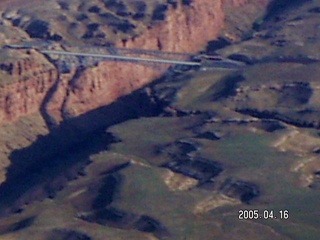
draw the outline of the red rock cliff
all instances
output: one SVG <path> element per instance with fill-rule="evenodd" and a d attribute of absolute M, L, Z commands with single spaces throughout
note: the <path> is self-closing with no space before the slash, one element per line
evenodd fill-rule
<path fill-rule="evenodd" d="M 47 92 L 52 86 L 52 84 L 57 80 L 58 73 L 55 67 L 45 59 L 43 55 L 35 51 L 27 51 L 27 53 L 22 55 L 20 50 L 12 50 L 11 55 L 17 54 L 21 57 L 13 61 L 9 60 L 1 63 L 0 67 L 2 71 L 0 90 L 0 123 L 3 122 L 13 121 L 21 116 L 29 114 L 38 111 L 41 104 Z"/>
<path fill-rule="evenodd" d="M 17 80 L 0 88 L 0 122 L 17 119 L 19 117 L 39 110 L 42 103 L 46 99 L 45 109 L 59 121 L 63 118 L 62 113 L 72 116 L 76 116 L 96 107 L 110 103 L 119 97 L 139 88 L 161 74 L 164 70 L 140 64 L 119 62 L 101 62 L 97 67 L 84 69 L 81 73 L 62 74 L 58 77 L 57 70 L 37 52 L 32 51 L 29 57 L 22 60 L 18 60 L 13 63 L 13 70 L 9 75 Z M 144 31 L 140 36 L 126 41 L 120 41 L 116 44 L 121 47 L 136 48 L 157 49 L 166 51 L 195 52 L 203 48 L 209 40 L 215 39 L 225 26 L 225 6 L 235 11 L 239 9 L 258 12 L 262 10 L 270 0 L 196 0 L 187 5 L 179 3 L 177 7 L 169 9 L 165 20 Z M 46 98 L 48 91 L 54 91 L 49 98 Z M 57 87 L 52 89 L 53 83 L 57 83 Z"/>

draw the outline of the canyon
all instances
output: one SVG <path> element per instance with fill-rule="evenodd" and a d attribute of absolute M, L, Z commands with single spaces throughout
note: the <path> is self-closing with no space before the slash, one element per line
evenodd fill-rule
<path fill-rule="evenodd" d="M 319 150 L 319 54 L 320 38 L 318 34 L 320 1 L 252 0 L 145 1 L 93 0 L 47 1 L 47 5 L 41 5 L 39 0 L 29 1 L 23 8 L 19 7 L 20 0 L 0 2 L 2 31 L 0 38 L 2 42 L 0 70 L 0 157 L 1 161 L 0 208 L 0 239 L 64 239 L 114 239 L 191 240 L 234 239 L 317 240 L 320 236 L 318 218 L 320 173 Z M 119 61 L 104 61 L 82 65 L 80 57 L 65 68 L 64 59 L 42 54 L 38 49 L 66 49 L 72 51 L 86 50 L 88 45 L 97 51 L 105 47 L 133 48 L 192 53 L 198 58 L 217 55 L 239 63 L 238 67 L 224 67 L 206 59 L 201 67 L 158 65 Z M 257 209 L 261 216 L 257 219 L 239 219 L 239 211 Z M 7 45 L 22 42 L 38 47 L 16 49 Z M 289 212 L 289 218 L 283 218 L 279 211 Z"/>
<path fill-rule="evenodd" d="M 1 68 L 5 74 L 4 79 L 9 78 L 15 82 L 11 85 L 10 82 L 1 88 L 1 122 L 8 121 L 13 121 L 20 117 L 33 113 L 40 108 L 41 103 L 54 84 L 57 84 L 57 89 L 50 100 L 47 111 L 54 111 L 67 112 L 72 116 L 77 116 L 91 109 L 110 103 L 119 97 L 129 93 L 161 75 L 163 71 L 159 72 L 155 69 L 130 63 L 102 62 L 95 67 L 82 70 L 80 74 L 74 70 L 68 74 L 58 76 L 58 72 L 48 60 L 35 51 L 7 50 L 9 55 L 18 56 L 22 59 L 9 59 L 3 63 Z M 250 14 L 256 17 L 265 7 L 269 1 L 264 1 L 218 1 L 195 1 L 186 6 L 179 4 L 175 7 L 170 7 L 167 11 L 165 20 L 155 24 L 151 29 L 147 29 L 139 36 L 128 39 L 120 39 L 114 43 L 116 47 L 138 48 L 178 52 L 189 52 L 194 53 L 205 48 L 208 41 L 216 38 L 226 27 L 224 7 L 228 7 L 230 11 L 234 10 L 238 11 L 250 5 Z M 68 84 L 71 80 L 76 83 L 74 85 Z M 239 39 L 237 35 L 231 38 Z M 37 82 L 40 78 L 43 82 Z M 27 84 L 23 88 L 21 84 Z M 253 9 L 256 13 L 252 14 Z"/>
<path fill-rule="evenodd" d="M 165 71 L 134 63 L 116 62 L 101 62 L 97 66 L 78 70 L 74 67 L 69 74 L 60 73 L 50 61 L 36 51 L 32 50 L 18 50 L 4 49 L 4 55 L 9 56 L 1 65 L 3 83 L 0 89 L 0 122 L 5 125 L 24 116 L 35 113 L 40 110 L 45 113 L 47 125 L 55 125 L 67 118 L 78 116 L 97 107 L 109 104 L 121 96 L 125 95 L 143 86 L 152 80 L 160 76 Z M 204 1 L 194 1 L 187 5 L 180 3 L 175 6 L 169 6 L 165 20 L 156 23 L 150 29 L 146 28 L 139 36 L 128 39 L 120 39 L 115 42 L 115 46 L 134 48 L 154 49 L 177 52 L 195 52 L 204 48 L 209 40 L 215 39 L 223 30 L 227 30 L 225 10 L 229 12 L 233 11 L 248 12 L 249 20 L 257 17 L 270 1 L 216 1 Z M 19 18 L 17 8 L 10 9 L 10 4 L 7 5 L 8 10 L 2 14 L 7 17 L 6 21 L 12 21 Z M 10 34 L 9 37 L 3 36 L 5 43 L 17 43 L 19 39 L 10 40 Z M 15 27 L 8 23 L 8 28 L 19 32 L 25 39 L 25 34 Z M 5 157 L 1 161 L 3 166 L 8 166 L 9 162 Z M 4 172 L 2 168 L 1 179 L 4 179 Z M 239 36 L 229 36 L 236 40 Z M 21 16 L 21 18 L 28 18 L 28 16 Z M 28 5 L 33 5 L 32 0 Z M 8 145 L 4 143 L 0 145 Z"/>

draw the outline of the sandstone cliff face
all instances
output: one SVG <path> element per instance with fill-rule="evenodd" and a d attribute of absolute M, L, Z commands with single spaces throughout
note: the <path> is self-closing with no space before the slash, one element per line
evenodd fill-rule
<path fill-rule="evenodd" d="M 68 74 L 61 74 L 58 78 L 58 71 L 38 53 L 32 52 L 30 57 L 13 63 L 13 71 L 8 74 L 17 79 L 13 84 L 8 84 L 0 89 L 0 122 L 15 120 L 21 116 L 29 114 L 39 110 L 45 100 L 45 108 L 58 121 L 63 120 L 63 115 L 76 116 L 94 108 L 110 103 L 119 97 L 128 93 L 142 86 L 163 73 L 163 69 L 134 63 L 116 62 L 102 62 L 95 67 L 85 69 L 80 72 L 74 70 Z M 239 8 L 248 7 L 249 11 L 260 12 L 270 0 L 253 1 L 249 0 L 221 0 L 217 1 L 207 0 L 198 0 L 186 5 L 179 3 L 176 7 L 170 6 L 164 21 L 160 22 L 150 29 L 146 29 L 142 35 L 125 41 L 119 41 L 116 45 L 121 47 L 155 49 L 167 51 L 188 52 L 195 52 L 204 47 L 209 40 L 216 38 L 225 26 L 225 20 L 224 5 L 233 6 L 235 11 Z M 48 91 L 53 91 L 48 98 Z M 255 8 L 249 6 L 254 2 Z M 58 85 L 53 89 L 54 84 Z"/>
<path fill-rule="evenodd" d="M 224 26 L 224 15 L 222 8 L 223 1 L 218 1 L 203 0 L 199 1 L 192 1 L 190 5 L 178 5 L 176 9 L 173 8 L 168 11 L 167 18 L 162 22 L 157 25 L 138 38 L 129 40 L 130 41 L 125 42 L 124 47 L 142 47 L 150 49 L 158 49 L 167 51 L 188 52 L 195 52 L 204 47 L 208 40 L 216 38 L 218 33 Z"/>
<path fill-rule="evenodd" d="M 125 41 L 118 41 L 117 46 L 122 47 L 133 48 L 156 49 L 165 51 L 182 52 L 195 52 L 205 47 L 208 40 L 216 38 L 225 25 L 225 17 L 223 9 L 224 4 L 230 4 L 236 7 L 243 7 L 246 5 L 250 5 L 252 1 L 218 1 L 202 0 L 200 1 L 194 1 L 188 6 L 180 4 L 175 8 L 170 8 L 168 12 L 165 20 L 156 25 L 151 29 L 147 29 L 143 34 L 136 38 L 132 38 Z M 110 103 L 120 96 L 127 94 L 136 89 L 142 86 L 163 73 L 163 69 L 133 63 L 115 62 L 101 62 L 98 67 L 84 70 L 79 76 L 74 79 L 75 84 L 70 87 L 67 95 L 64 101 L 63 111 L 73 116 L 83 113 L 90 109 Z M 257 3 L 255 10 L 259 9 L 261 11 L 270 0 L 262 0 Z M 56 108 L 51 105 L 52 109 Z M 249 11 L 253 11 L 252 7 Z M 58 96 L 61 100 L 62 96 Z"/>
<path fill-rule="evenodd" d="M 140 87 L 162 74 L 164 70 L 164 66 L 149 66 L 135 63 L 117 62 L 101 62 L 96 68 L 88 68 L 73 78 L 72 84 L 68 86 L 67 95 L 64 94 L 65 84 L 61 84 L 58 92 L 53 99 L 56 102 L 63 102 L 63 106 L 51 104 L 48 110 L 58 113 L 57 108 L 62 108 L 62 112 L 69 116 L 76 116 L 96 107 L 110 103 L 120 96 L 127 94 Z M 216 38 L 219 32 L 224 27 L 224 15 L 222 9 L 223 1 L 215 1 L 203 0 L 192 2 L 190 6 L 185 6 L 180 4 L 175 8 L 170 8 L 168 12 L 165 20 L 156 25 L 151 29 L 147 29 L 141 36 L 117 43 L 117 47 L 156 49 L 165 51 L 182 52 L 195 52 L 204 47 L 208 40 Z"/>
<path fill-rule="evenodd" d="M 43 55 L 35 51 L 30 51 L 23 58 L 15 60 L 13 63 L 9 61 L 2 63 L 0 67 L 3 73 L 2 76 L 2 83 L 5 82 L 0 87 L 0 123 L 15 120 L 21 116 L 29 114 L 38 111 L 44 97 L 58 76 L 58 73 L 55 67 L 43 57 Z M 17 54 L 14 50 L 12 54 Z"/>
<path fill-rule="evenodd" d="M 110 103 L 119 97 L 127 94 L 149 82 L 153 78 L 160 75 L 161 71 L 150 67 L 133 63 L 103 62 L 98 65 L 98 67 L 84 70 L 75 80 L 72 84 L 69 84 L 68 89 L 63 101 L 62 112 L 67 116 L 76 116 L 96 107 Z"/>

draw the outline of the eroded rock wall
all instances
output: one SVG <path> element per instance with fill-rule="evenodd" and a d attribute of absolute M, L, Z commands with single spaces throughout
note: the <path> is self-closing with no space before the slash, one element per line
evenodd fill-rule
<path fill-rule="evenodd" d="M 28 51 L 23 58 L 17 59 L 13 61 L 9 60 L 1 63 L 0 67 L 2 71 L 2 79 L 0 87 L 0 123 L 13 121 L 22 116 L 38 111 L 41 104 L 47 92 L 52 86 L 52 85 L 56 80 L 58 76 L 57 69 L 49 62 L 45 59 L 43 55 L 35 51 Z M 22 54 L 17 52 L 19 50 L 12 50 L 12 55 L 17 54 Z"/>
<path fill-rule="evenodd" d="M 84 69 L 83 71 L 65 75 L 61 74 L 57 83 L 57 72 L 48 61 L 46 66 L 37 63 L 39 57 L 43 63 L 43 57 L 38 53 L 33 53 L 26 60 L 14 62 L 14 66 L 21 66 L 29 71 L 13 71 L 10 77 L 20 79 L 0 89 L 0 122 L 11 121 L 40 109 L 43 100 L 47 100 L 46 108 L 59 122 L 64 116 L 57 116 L 62 112 L 69 116 L 77 116 L 91 109 L 110 103 L 119 97 L 126 94 L 142 86 L 163 73 L 164 70 L 156 67 L 122 62 L 102 62 L 96 67 Z M 121 47 L 155 49 L 166 51 L 189 52 L 195 52 L 204 47 L 209 40 L 216 38 L 225 26 L 225 20 L 224 5 L 233 6 L 236 12 L 238 7 L 243 9 L 247 7 L 249 11 L 261 12 L 270 0 L 262 0 L 252 8 L 251 3 L 257 1 L 231 0 L 198 0 L 186 5 L 179 2 L 176 7 L 170 6 L 166 14 L 165 20 L 155 24 L 152 28 L 146 29 L 142 35 L 125 41 L 121 40 L 116 45 Z M 45 94 L 51 90 L 55 90 L 48 99 Z M 51 89 L 54 83 L 58 84 L 56 89 Z"/>
<path fill-rule="evenodd" d="M 224 17 L 222 9 L 222 1 L 213 1 L 203 0 L 193 2 L 187 6 L 180 4 L 175 8 L 170 8 L 164 21 L 160 22 L 150 29 L 147 29 L 143 34 L 138 37 L 129 39 L 125 41 L 118 41 L 117 47 L 156 49 L 165 51 L 182 52 L 195 52 L 204 47 L 207 41 L 216 37 L 224 25 Z M 64 101 L 63 112 L 70 116 L 75 116 L 83 113 L 90 109 L 110 103 L 120 96 L 127 94 L 136 89 L 144 85 L 153 79 L 161 75 L 165 69 L 160 66 L 153 66 L 134 63 L 118 62 L 101 62 L 98 67 L 85 69 L 84 71 L 73 79 L 73 84 L 69 86 L 69 91 Z M 51 105 L 51 110 L 58 106 Z M 55 96 L 61 99 L 62 95 Z"/>
<path fill-rule="evenodd" d="M 192 1 L 190 5 L 179 4 L 176 8 L 170 8 L 164 21 L 160 22 L 150 29 L 147 29 L 143 34 L 138 37 L 129 39 L 125 41 L 118 41 L 117 47 L 156 49 L 164 51 L 181 52 L 195 52 L 205 47 L 206 43 L 211 39 L 215 39 L 225 26 L 225 16 L 223 8 L 225 4 L 233 5 L 236 11 L 237 7 L 243 7 L 250 5 L 252 1 L 222 1 L 201 0 L 197 1 Z M 83 113 L 89 109 L 112 102 L 120 96 L 127 94 L 140 87 L 162 74 L 163 70 L 158 67 L 141 65 L 133 63 L 115 62 L 103 62 L 96 68 L 85 69 L 78 78 L 74 80 L 75 84 L 71 86 L 70 90 L 64 102 L 64 107 L 63 111 L 74 116 Z M 256 3 L 255 8 L 249 7 L 249 11 L 261 11 L 270 0 L 263 0 Z"/>

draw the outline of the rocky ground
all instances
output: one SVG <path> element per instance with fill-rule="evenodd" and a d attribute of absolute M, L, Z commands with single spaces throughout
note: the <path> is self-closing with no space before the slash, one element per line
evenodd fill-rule
<path fill-rule="evenodd" d="M 7 171 L 6 180 L 0 187 L 0 239 L 7 239 L 160 239 L 190 240 L 201 239 L 245 239 L 314 240 L 319 239 L 320 136 L 319 127 L 319 51 L 320 1 L 286 1 L 278 0 L 269 4 L 265 15 L 250 22 L 243 21 L 239 28 L 233 27 L 238 15 L 228 15 L 226 26 L 219 39 L 210 41 L 204 53 L 216 52 L 227 58 L 245 63 L 241 68 L 213 68 L 209 59 L 200 68 L 172 67 L 161 77 L 144 87 L 108 105 L 91 110 L 77 117 L 71 118 L 48 130 L 40 116 L 35 114 L 19 120 L 16 126 L 28 124 L 43 135 L 35 137 L 29 132 L 24 133 L 27 143 L 6 145 L 11 164 Z M 258 209 L 262 215 L 265 210 L 272 211 L 276 219 L 239 220 L 239 210 Z M 7 125 L 5 135 L 14 134 L 18 129 Z M 289 219 L 281 219 L 280 211 L 289 211 Z M 63 135 L 76 140 L 76 145 L 70 145 Z M 99 13 L 100 3 L 90 11 Z M 228 3 L 224 11 L 230 10 Z"/>

